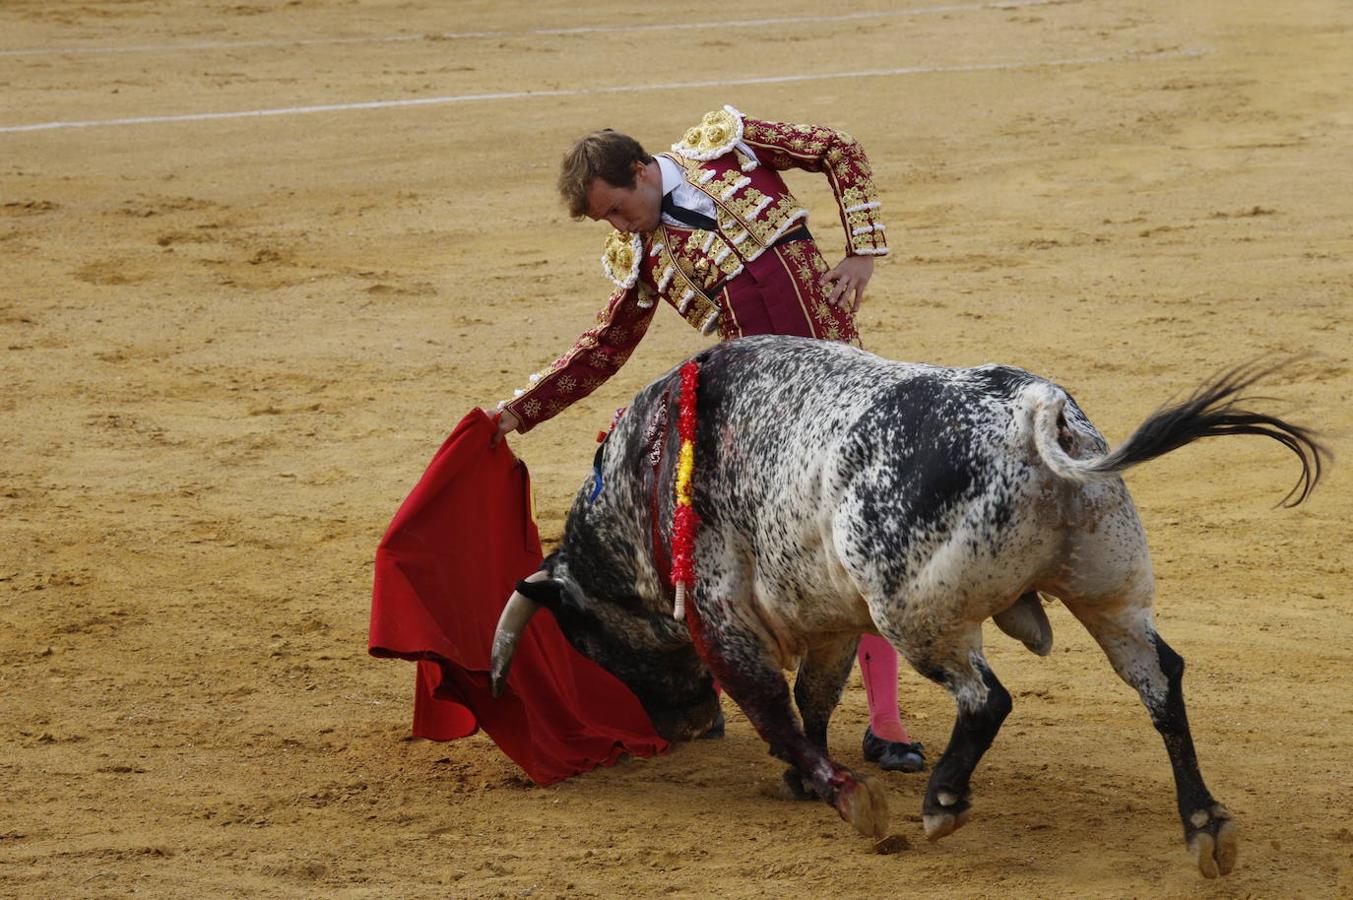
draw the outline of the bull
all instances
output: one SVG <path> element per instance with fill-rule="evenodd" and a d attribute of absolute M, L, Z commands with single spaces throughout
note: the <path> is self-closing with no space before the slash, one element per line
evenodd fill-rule
<path fill-rule="evenodd" d="M 1259 434 L 1276 440 L 1300 457 L 1301 475 L 1283 505 L 1303 502 L 1320 478 L 1325 450 L 1308 429 L 1238 406 L 1240 393 L 1269 371 L 1250 366 L 1221 375 L 1178 404 L 1157 411 L 1114 451 L 1063 388 L 1025 371 L 1001 365 L 949 368 L 894 362 L 836 343 L 766 336 L 721 343 L 700 353 L 694 506 L 702 522 L 695 545 L 695 581 L 682 622 L 674 618 L 669 573 L 679 380 L 675 369 L 640 392 L 598 452 L 595 471 L 578 492 L 558 547 L 508 601 L 494 640 L 492 681 L 500 689 L 524 625 L 541 606 L 550 611 L 573 646 L 627 683 L 661 734 L 674 741 L 702 734 L 719 714 L 716 680 L 788 768 L 784 781 L 796 796 L 822 798 L 862 834 L 884 836 L 889 812 L 881 784 L 833 762 L 827 751 L 827 722 L 839 700 L 862 632 L 882 634 L 919 673 L 949 690 L 958 709 L 949 744 L 933 768 L 922 803 L 923 831 L 934 841 L 969 821 L 973 772 L 1013 705 L 983 654 L 982 623 L 988 618 L 1045 654 L 1052 638 L 1037 592 L 1060 600 L 1095 638 L 1119 676 L 1137 691 L 1164 743 L 1173 769 L 1185 841 L 1204 877 L 1231 872 L 1238 851 L 1237 825 L 1203 783 L 1180 690 L 1185 661 L 1157 634 L 1153 612 L 1153 574 L 1143 527 L 1120 473 L 1208 435 Z M 792 699 L 783 670 L 797 668 Z"/>

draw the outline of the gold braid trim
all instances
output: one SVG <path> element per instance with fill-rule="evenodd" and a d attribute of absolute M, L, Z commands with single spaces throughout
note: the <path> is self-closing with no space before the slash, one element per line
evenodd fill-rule
<path fill-rule="evenodd" d="M 601 258 L 603 270 L 605 276 L 623 290 L 633 287 L 638 281 L 643 254 L 642 242 L 640 236 L 618 231 L 613 231 L 608 237 Z"/>
<path fill-rule="evenodd" d="M 706 161 L 723 155 L 731 150 L 743 139 L 743 117 L 735 108 L 726 105 L 722 109 L 706 113 L 701 122 L 687 131 L 681 140 L 670 147 L 673 152 L 688 159 Z"/>

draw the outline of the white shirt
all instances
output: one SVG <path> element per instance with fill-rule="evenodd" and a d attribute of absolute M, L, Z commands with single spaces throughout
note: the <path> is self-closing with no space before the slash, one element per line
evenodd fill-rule
<path fill-rule="evenodd" d="M 661 171 L 663 195 L 671 194 L 674 203 L 679 206 L 707 216 L 712 219 L 717 219 L 717 212 L 714 203 L 706 194 L 690 184 L 685 178 L 683 169 L 677 163 L 662 155 L 656 155 L 656 159 Z M 661 218 L 664 224 L 685 228 L 691 227 L 663 213 Z"/>

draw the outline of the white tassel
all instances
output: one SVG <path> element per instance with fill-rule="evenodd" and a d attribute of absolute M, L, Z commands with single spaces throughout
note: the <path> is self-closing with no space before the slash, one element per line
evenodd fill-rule
<path fill-rule="evenodd" d="M 753 149 L 743 141 L 739 141 L 735 146 L 737 150 L 741 151 L 748 159 L 740 165 L 741 171 L 748 172 L 758 167 L 759 162 Z"/>
<path fill-rule="evenodd" d="M 680 582 L 676 585 L 675 594 L 675 600 L 673 616 L 676 621 L 684 621 L 685 611 L 686 586 L 684 582 Z"/>

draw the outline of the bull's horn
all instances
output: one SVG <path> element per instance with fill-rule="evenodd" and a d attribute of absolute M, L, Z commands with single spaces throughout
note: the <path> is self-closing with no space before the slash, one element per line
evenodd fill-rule
<path fill-rule="evenodd" d="M 519 641 L 530 619 L 540 608 L 539 604 L 514 590 L 501 615 L 495 633 L 492 647 L 491 688 L 494 698 L 501 695 Z"/>

